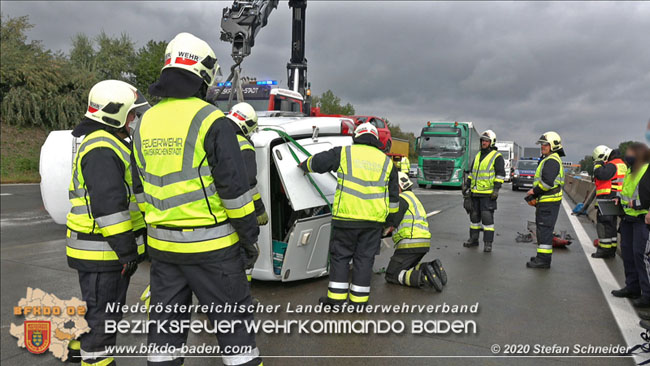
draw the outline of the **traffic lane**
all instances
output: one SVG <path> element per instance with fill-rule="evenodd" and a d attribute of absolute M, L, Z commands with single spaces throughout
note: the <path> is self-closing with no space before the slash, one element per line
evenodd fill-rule
<path fill-rule="evenodd" d="M 0 212 L 0 224 L 1 236 L 0 245 L 2 248 L 6 247 L 53 240 L 64 237 L 65 233 L 65 226 L 56 224 L 51 218 L 43 206 L 39 184 L 20 184 L 16 185 L 0 185 L 0 202 L 2 208 Z"/>
<path fill-rule="evenodd" d="M 4 335 L 0 339 L 0 364 L 5 365 L 56 365 L 61 363 L 49 355 L 45 357 L 34 355 L 17 346 L 17 339 L 9 334 L 10 324 L 21 325 L 25 318 L 13 316 L 13 307 L 17 305 L 20 299 L 26 297 L 27 287 L 38 288 L 44 291 L 55 295 L 63 301 L 75 297 L 81 300 L 81 294 L 77 271 L 68 266 L 65 251 L 65 239 L 56 240 L 2 247 L 0 251 L 0 282 L 1 294 L 0 298 L 1 326 Z M 132 278 L 127 296 L 127 304 L 134 304 L 138 303 L 140 295 L 149 283 L 149 262 L 143 262 Z M 133 359 L 131 363 L 120 362 L 120 365 L 140 365 L 144 364 L 144 359 Z M 127 314 L 124 319 L 146 319 L 146 315 L 135 314 Z M 126 338 L 119 344 L 129 344 L 124 342 L 133 342 L 134 338 L 120 335 L 117 339 Z M 139 336 L 138 343 L 146 343 L 146 336 Z M 25 230 L 40 230 L 37 226 Z"/>
<path fill-rule="evenodd" d="M 521 285 L 514 288 L 522 298 L 515 303 L 506 300 L 502 288 L 512 288 L 512 282 L 520 281 L 519 277 L 553 276 L 559 261 L 556 256 L 553 269 L 547 275 L 525 269 L 523 263 L 534 251 L 534 245 L 528 244 L 515 261 L 504 258 L 508 253 L 501 239 L 508 232 L 522 231 L 523 221 L 501 232 L 501 225 L 506 226 L 506 221 L 497 218 L 498 234 L 494 253 L 487 255 L 479 251 L 462 248 L 461 244 L 467 234 L 467 216 L 461 208 L 456 207 L 442 212 L 430 219 L 433 238 L 432 252 L 426 258 L 440 257 L 450 276 L 450 281 L 442 294 L 387 284 L 381 275 L 373 275 L 371 299 L 372 304 L 411 304 L 472 303 L 480 300 L 481 308 L 480 314 L 466 317 L 477 321 L 480 330 L 477 335 L 418 336 L 414 335 L 351 335 L 259 334 L 257 341 L 262 353 L 268 355 L 322 356 L 335 355 L 463 355 L 490 356 L 489 346 L 497 342 L 532 341 L 539 343 L 548 340 L 558 344 L 569 335 L 558 338 L 546 328 L 530 331 L 527 338 L 521 336 L 531 324 L 520 320 L 538 312 L 536 301 L 527 301 L 531 286 Z M 76 272 L 66 266 L 64 240 L 58 240 L 2 250 L 2 329 L 8 329 L 8 322 L 19 320 L 10 316 L 11 307 L 23 296 L 27 286 L 38 287 L 48 292 L 54 292 L 61 298 L 80 297 Z M 327 278 L 287 283 L 253 281 L 253 294 L 264 304 L 316 304 L 319 297 L 326 293 Z M 430 320 L 460 318 L 418 314 L 390 314 L 298 315 L 281 312 L 274 314 L 257 314 L 257 319 L 328 319 L 401 320 L 408 324 L 414 319 Z M 2 337 L 2 364 L 49 364 L 17 347 L 14 337 Z M 497 364 L 530 365 L 566 363 L 563 359 L 498 359 L 482 358 L 477 360 L 465 359 L 443 359 L 444 364 Z M 416 190 L 428 211 L 452 205 L 461 200 L 459 191 L 439 193 L 434 190 L 420 192 Z M 134 304 L 148 282 L 148 263 L 143 263 L 135 276 L 128 292 L 127 303 Z M 368 363 L 367 359 L 348 358 L 340 359 L 309 359 L 310 364 L 351 364 Z M 589 329 L 597 335 L 617 334 L 615 323 L 602 323 Z M 118 344 L 142 344 L 146 342 L 146 335 L 119 335 Z M 214 336 L 209 334 L 190 335 L 189 344 L 215 344 Z M 267 358 L 266 364 L 305 364 L 305 359 Z M 186 365 L 221 365 L 219 358 L 204 359 L 188 359 Z M 386 265 L 393 250 L 383 248 L 376 262 L 376 269 Z M 589 364 L 630 364 L 624 360 L 590 359 Z M 548 311 L 572 313 L 562 303 L 550 302 Z M 589 312 L 606 310 L 606 305 L 591 301 L 584 308 Z M 119 359 L 122 365 L 138 365 L 144 363 L 143 359 Z M 504 192 L 498 214 L 506 210 L 509 203 L 508 194 Z M 408 364 L 430 364 L 438 359 L 410 359 Z M 393 358 L 371 360 L 378 364 L 393 364 L 400 361 Z M 573 325 L 566 317 L 561 319 L 560 332 Z M 514 215 L 523 218 L 527 206 L 517 209 L 515 204 Z M 143 314 L 128 314 L 128 319 L 147 319 Z M 503 271 L 493 267 L 502 262 L 517 262 L 501 266 L 507 269 Z M 575 364 L 587 364 L 585 360 L 568 359 Z M 518 202 L 522 194 L 512 197 L 512 203 Z M 588 277 L 592 273 L 587 272 L 580 275 Z"/>
<path fill-rule="evenodd" d="M 442 293 L 387 284 L 381 274 L 373 275 L 370 304 L 472 304 L 479 302 L 481 311 L 475 315 L 382 314 L 328 315 L 298 316 L 298 318 L 323 319 L 403 320 L 408 326 L 412 320 L 476 320 L 479 334 L 459 335 L 294 335 L 285 336 L 273 335 L 258 336 L 258 343 L 265 354 L 276 355 L 286 354 L 308 356 L 328 355 L 415 356 L 491 356 L 490 347 L 494 344 L 567 345 L 572 347 L 576 344 L 606 345 L 623 343 L 622 338 L 595 281 L 582 252 L 578 250 L 557 253 L 551 271 L 533 271 L 525 268 L 525 263 L 536 251 L 534 244 L 517 244 L 514 240 L 517 231 L 524 231 L 527 219 L 533 218 L 530 206 L 520 204 L 523 200 L 523 194 L 503 191 L 497 218 L 497 238 L 493 254 L 485 254 L 480 250 L 462 248 L 462 242 L 467 238 L 469 219 L 461 207 L 462 197 L 459 191 L 415 190 L 415 194 L 419 196 L 428 212 L 443 207 L 453 207 L 431 217 L 432 248 L 425 260 L 441 258 L 449 276 L 450 281 Z M 327 292 L 327 278 L 285 284 L 254 281 L 253 293 L 261 302 L 286 306 L 287 301 L 302 304 L 314 304 Z M 607 365 L 631 365 L 631 359 L 588 359 L 536 358 L 498 359 L 482 358 L 478 361 L 455 359 L 444 359 L 444 364 L 461 365 L 476 363 L 549 365 L 559 363 Z M 376 258 L 375 271 L 385 268 L 393 249 L 382 248 L 382 254 Z M 320 360 L 315 364 L 330 364 L 335 361 L 344 364 L 356 364 L 362 362 L 354 359 Z M 408 359 L 409 363 L 431 364 L 435 359 L 417 359 Z M 564 278 L 580 277 L 568 285 L 556 288 Z M 380 364 L 394 364 L 397 359 L 371 359 Z M 296 319 L 295 315 L 280 313 L 270 318 Z M 569 226 L 565 216 L 561 216 L 558 226 Z M 585 309 L 584 313 L 574 314 L 576 308 Z M 296 364 L 303 361 L 291 360 L 287 364 Z M 264 320 L 268 315 L 260 315 Z"/>

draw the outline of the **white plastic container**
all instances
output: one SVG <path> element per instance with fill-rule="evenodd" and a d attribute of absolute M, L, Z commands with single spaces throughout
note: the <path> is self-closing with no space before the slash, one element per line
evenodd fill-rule
<path fill-rule="evenodd" d="M 39 171 L 41 178 L 40 186 L 43 203 L 46 210 L 57 224 L 65 224 L 67 215 L 71 207 L 68 195 L 69 186 L 71 179 L 73 159 L 77 149 L 83 138 L 76 138 L 71 134 L 71 130 L 63 130 L 61 131 L 54 131 L 49 134 L 41 149 L 39 167 Z"/>

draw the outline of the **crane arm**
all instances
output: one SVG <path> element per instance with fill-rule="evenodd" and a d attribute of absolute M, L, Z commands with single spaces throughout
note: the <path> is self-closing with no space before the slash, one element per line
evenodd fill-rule
<path fill-rule="evenodd" d="M 232 56 L 235 63 L 241 63 L 242 59 L 251 54 L 251 49 L 254 45 L 256 36 L 261 28 L 265 26 L 272 11 L 277 7 L 279 0 L 255 0 L 249 1 L 239 0 L 235 0 L 231 7 L 223 9 L 221 24 L 221 40 L 232 43 Z"/>

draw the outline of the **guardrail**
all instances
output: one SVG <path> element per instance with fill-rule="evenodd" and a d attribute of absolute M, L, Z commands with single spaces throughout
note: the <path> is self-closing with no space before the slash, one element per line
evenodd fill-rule
<path fill-rule="evenodd" d="M 564 193 L 576 203 L 584 202 L 594 189 L 594 183 L 578 176 L 569 175 L 565 177 Z M 588 217 L 592 222 L 596 223 L 596 207 L 594 206 L 595 200 L 587 208 Z"/>

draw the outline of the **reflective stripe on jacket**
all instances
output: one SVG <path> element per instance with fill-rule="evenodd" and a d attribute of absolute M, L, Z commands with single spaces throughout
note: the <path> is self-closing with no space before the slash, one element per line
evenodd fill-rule
<path fill-rule="evenodd" d="M 196 254 L 220 250 L 238 242 L 238 235 L 227 219 L 244 217 L 254 211 L 250 191 L 234 199 L 219 198 L 204 147 L 205 137 L 210 127 L 223 113 L 215 107 L 197 98 L 176 99 L 167 97 L 146 112 L 134 134 L 134 154 L 144 189 L 144 204 L 148 227 L 148 245 L 153 249 L 164 252 Z"/>
<path fill-rule="evenodd" d="M 130 163 L 130 149 L 114 135 L 102 129 L 89 133 L 84 139 L 79 147 L 73 163 L 72 177 L 69 188 L 69 199 L 72 205 L 71 209 L 67 216 L 66 226 L 68 227 L 66 252 L 68 257 L 83 261 L 102 261 L 102 266 L 119 265 L 118 256 L 103 238 L 131 231 L 135 231 L 145 228 L 145 223 L 137 204 L 135 194 L 133 194 L 133 182 Z M 129 203 L 127 210 L 99 217 L 93 217 L 91 210 L 91 198 L 86 189 L 86 180 L 83 174 L 81 163 L 84 157 L 90 152 L 98 148 L 106 148 L 112 150 L 124 166 L 124 182 L 128 196 L 124 197 L 124 201 Z M 91 244 L 85 243 L 89 240 L 78 240 L 77 234 L 87 234 L 95 240 Z M 138 247 L 138 254 L 144 254 L 144 244 Z M 98 241 L 106 245 L 97 245 Z"/>
<path fill-rule="evenodd" d="M 496 160 L 501 154 L 496 150 L 491 150 L 481 161 L 480 156 L 480 151 L 475 157 L 472 170 L 468 178 L 472 180 L 471 192 L 479 194 L 491 194 L 494 189 L 494 183 L 497 182 L 504 183 L 504 177 L 496 176 L 495 165 Z"/>
<path fill-rule="evenodd" d="M 399 195 L 408 202 L 408 208 L 402 220 L 399 225 L 395 230 L 392 236 L 396 249 L 429 248 L 431 236 L 426 216 L 426 212 L 422 204 L 412 191 L 404 191 Z"/>
<path fill-rule="evenodd" d="M 342 147 L 339 169 L 337 171 L 337 180 L 338 184 L 333 203 L 333 220 L 356 220 L 380 222 L 385 222 L 387 215 L 398 210 L 399 202 L 389 203 L 388 187 L 389 177 L 393 167 L 390 159 L 385 154 L 375 147 L 360 144 Z"/>
<path fill-rule="evenodd" d="M 616 174 L 611 179 L 607 180 L 603 180 L 595 179 L 596 191 L 596 195 L 598 196 L 611 194 L 613 192 L 620 192 L 622 188 L 623 182 L 627 171 L 627 167 L 625 163 L 619 158 L 611 160 L 605 164 L 614 164 L 616 167 Z"/>
<path fill-rule="evenodd" d="M 536 172 L 533 185 L 540 188 L 544 192 L 537 199 L 538 202 L 554 202 L 561 201 L 563 194 L 562 188 L 564 184 L 564 171 L 561 159 L 557 153 L 552 153 L 543 159 L 538 166 Z M 542 172 L 545 164 L 549 159 L 556 160 L 559 164 L 559 171 L 554 181 L 554 185 L 550 186 L 542 180 Z"/>
<path fill-rule="evenodd" d="M 624 180 L 622 189 L 620 193 L 621 204 L 626 215 L 636 217 L 640 215 L 644 215 L 648 213 L 648 209 L 641 209 L 641 203 L 639 197 L 639 183 L 646 172 L 649 164 L 645 163 L 638 171 L 632 172 L 628 172 Z"/>

